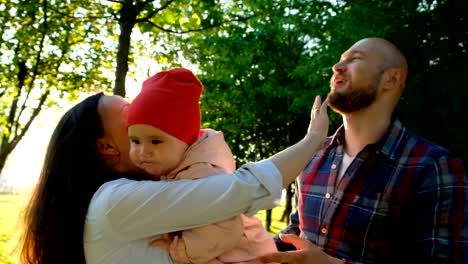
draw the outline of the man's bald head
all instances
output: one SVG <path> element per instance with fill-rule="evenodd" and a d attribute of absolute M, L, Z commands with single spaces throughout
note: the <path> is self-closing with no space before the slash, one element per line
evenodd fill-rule
<path fill-rule="evenodd" d="M 390 69 L 395 69 L 401 71 L 403 77 L 401 83 L 402 89 L 405 85 L 408 69 L 406 58 L 398 47 L 392 43 L 382 38 L 373 37 L 360 40 L 353 45 L 350 50 L 358 49 L 356 50 L 364 50 L 368 53 L 374 54 L 376 60 L 375 62 L 382 71 L 386 71 Z"/>
<path fill-rule="evenodd" d="M 401 68 L 407 70 L 407 62 L 405 57 L 401 51 L 397 46 L 390 42 L 384 39 L 380 38 L 366 38 L 368 39 L 363 39 L 375 44 L 376 46 L 380 47 L 382 52 L 384 55 L 386 59 L 387 65 L 389 68 Z"/>
<path fill-rule="evenodd" d="M 357 42 L 342 54 L 339 62 L 332 67 L 333 75 L 330 82 L 331 90 L 329 96 L 329 105 L 336 111 L 342 113 L 350 113 L 366 109 L 378 105 L 383 109 L 394 109 L 400 98 L 405 87 L 407 72 L 407 65 L 406 60 L 402 52 L 393 43 L 381 38 L 365 38 Z"/>

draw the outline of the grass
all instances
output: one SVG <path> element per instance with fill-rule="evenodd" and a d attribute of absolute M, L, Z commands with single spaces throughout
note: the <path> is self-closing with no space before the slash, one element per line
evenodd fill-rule
<path fill-rule="evenodd" d="M 0 263 L 5 264 L 11 264 L 18 263 L 15 261 L 16 257 L 12 252 L 16 245 L 18 239 L 19 231 L 19 223 L 20 225 L 19 216 L 22 209 L 26 204 L 30 195 L 24 194 L 7 194 L 1 193 L 0 196 Z"/>
<path fill-rule="evenodd" d="M 272 216 L 270 228 L 269 232 L 273 235 L 277 234 L 277 233 L 285 228 L 287 224 L 289 217 L 286 218 L 285 222 L 280 221 L 282 215 L 284 210 L 284 204 L 281 204 L 281 205 L 272 209 Z M 265 227 L 266 214 L 266 210 L 261 210 L 263 211 L 260 211 L 256 214 L 263 223 Z"/>
<path fill-rule="evenodd" d="M 23 207 L 25 206 L 30 196 L 26 194 L 10 194 L 0 193 L 0 264 L 15 264 L 16 255 L 11 253 L 15 247 L 18 240 L 19 230 L 19 216 Z M 270 229 L 270 233 L 274 235 L 285 227 L 287 223 L 279 221 L 283 211 L 283 205 L 282 205 L 272 209 L 272 223 Z M 265 224 L 266 211 L 264 209 L 256 214 Z"/>

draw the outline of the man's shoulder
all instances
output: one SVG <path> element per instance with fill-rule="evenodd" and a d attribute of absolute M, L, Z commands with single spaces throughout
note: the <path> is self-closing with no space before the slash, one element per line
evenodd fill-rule
<path fill-rule="evenodd" d="M 406 131 L 407 138 L 402 155 L 415 160 L 419 162 L 429 163 L 433 163 L 438 161 L 442 159 L 445 160 L 458 160 L 458 158 L 449 150 L 445 147 L 430 140 L 422 136 L 411 131 Z"/>

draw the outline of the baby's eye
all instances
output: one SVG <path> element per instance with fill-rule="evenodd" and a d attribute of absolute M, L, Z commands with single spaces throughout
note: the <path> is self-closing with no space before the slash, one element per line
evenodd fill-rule
<path fill-rule="evenodd" d="M 151 143 L 157 145 L 155 144 L 160 144 L 162 141 L 154 139 L 151 141 Z"/>
<path fill-rule="evenodd" d="M 132 139 L 129 141 L 133 144 L 140 144 L 140 141 L 137 139 Z"/>

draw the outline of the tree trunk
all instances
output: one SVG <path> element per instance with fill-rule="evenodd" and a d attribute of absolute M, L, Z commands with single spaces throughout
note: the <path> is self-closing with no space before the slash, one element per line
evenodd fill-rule
<path fill-rule="evenodd" d="M 3 169 L 5 165 L 7 156 L 3 155 L 0 155 L 0 179 L 1 181 L 1 177 Z"/>
<path fill-rule="evenodd" d="M 286 189 L 286 199 L 285 208 L 281 217 L 280 221 L 284 222 L 288 220 L 288 218 L 292 211 L 292 201 L 293 195 L 292 184 L 294 183 L 290 183 Z"/>
<path fill-rule="evenodd" d="M 119 95 L 125 97 L 126 93 L 125 86 L 126 75 L 128 71 L 128 56 L 130 51 L 130 47 L 131 35 L 134 24 L 120 23 L 121 32 L 119 36 L 119 42 L 117 56 L 117 63 L 115 76 L 116 76 L 114 91 L 113 91 L 115 95 Z"/>
<path fill-rule="evenodd" d="M 270 228 L 272 220 L 272 209 L 268 209 L 266 210 L 265 223 L 265 227 L 267 231 L 268 231 L 272 230 Z"/>
<path fill-rule="evenodd" d="M 280 221 L 284 222 L 288 222 L 289 218 L 290 213 L 291 215 L 292 209 L 292 201 L 293 195 L 292 184 L 294 184 L 295 183 L 290 183 L 286 188 L 286 198 L 284 210 L 282 216 L 281 215 Z M 293 127 L 292 127 L 295 122 L 291 123 L 288 123 L 287 128 L 287 143 L 289 146 L 293 144 L 292 143 L 291 138 L 295 136 L 291 134 Z M 288 103 L 288 109 L 290 104 L 291 103 Z"/>
<path fill-rule="evenodd" d="M 125 1 L 119 11 L 120 16 L 119 21 L 120 31 L 118 48 L 116 62 L 115 83 L 113 93 L 120 96 L 125 97 L 126 94 L 125 85 L 126 76 L 128 71 L 128 59 L 130 51 L 131 36 L 133 28 L 136 23 L 136 18 L 139 12 L 138 8 L 133 5 L 133 1 Z"/>
<path fill-rule="evenodd" d="M 28 121 L 27 127 L 25 127 L 21 134 L 17 136 L 10 142 L 8 142 L 8 138 L 4 136 L 2 141 L 5 141 L 4 145 L 2 145 L 0 153 L 0 175 L 6 163 L 7 157 L 11 154 L 18 144 L 23 137 L 25 133 L 29 128 L 29 124 L 34 120 L 38 113 L 34 114 L 33 112 L 33 116 L 32 116 L 30 121 Z"/>

